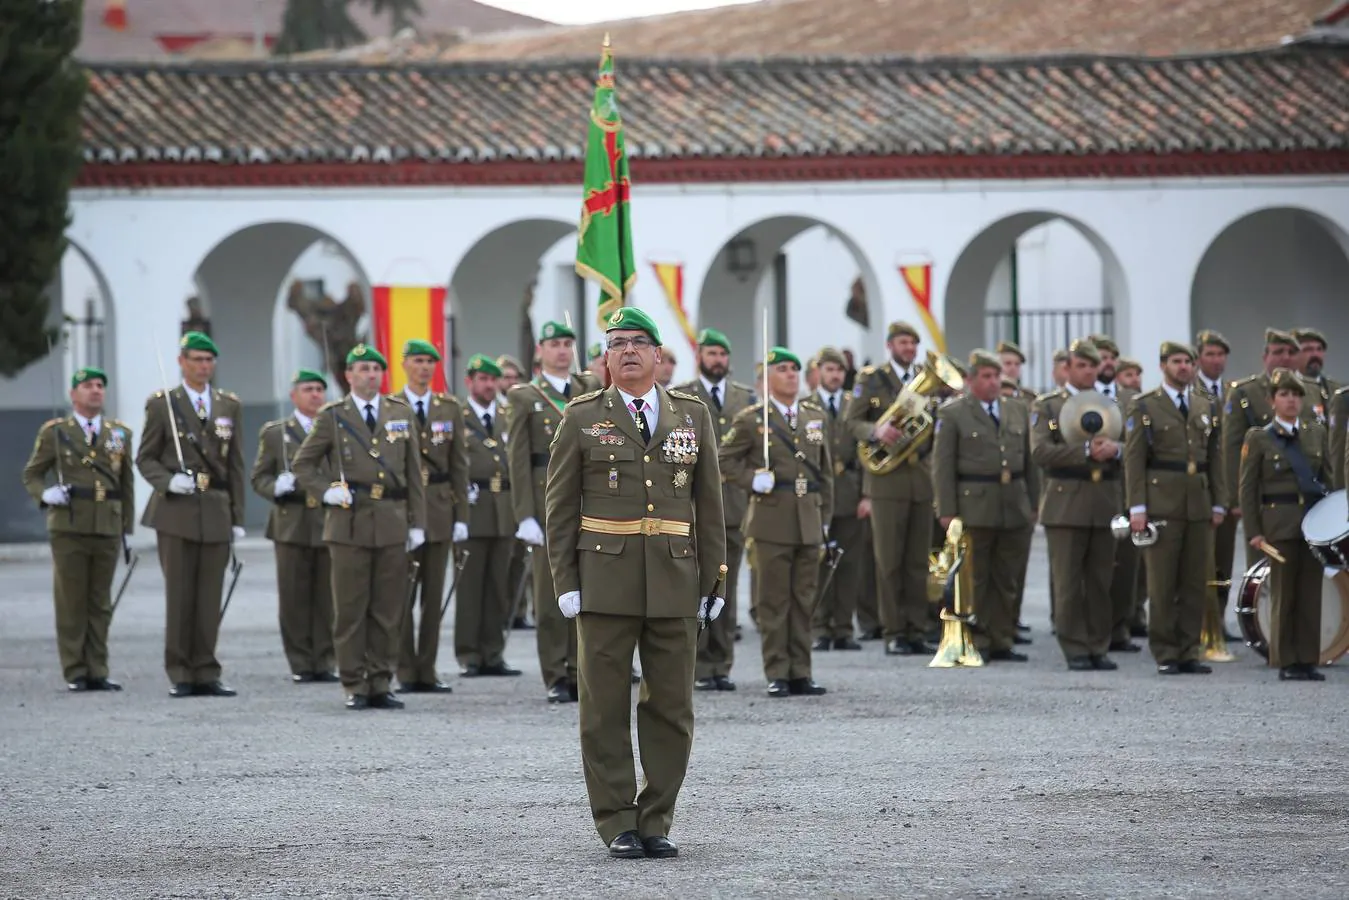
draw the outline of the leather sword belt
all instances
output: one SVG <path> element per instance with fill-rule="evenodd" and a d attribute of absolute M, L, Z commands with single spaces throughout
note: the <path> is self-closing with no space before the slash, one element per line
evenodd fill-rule
<path fill-rule="evenodd" d="M 1046 470 L 1047 477 L 1055 479 L 1098 482 L 1118 480 L 1119 476 L 1118 470 L 1094 470 L 1086 468 L 1056 468 Z"/>
<path fill-rule="evenodd" d="M 593 533 L 615 535 L 635 535 L 640 534 L 646 536 L 662 535 L 688 537 L 691 532 L 691 525 L 687 522 L 650 517 L 620 520 L 599 518 L 581 515 L 581 529 Z"/>
<path fill-rule="evenodd" d="M 789 491 L 802 495 L 798 490 L 796 481 L 788 481 L 784 482 L 775 482 L 773 489 L 775 491 Z M 818 493 L 820 489 L 819 483 L 812 481 L 806 481 L 804 493 Z"/>
<path fill-rule="evenodd" d="M 427 484 L 436 484 L 449 483 L 450 479 L 450 474 L 447 472 L 435 472 L 433 473 L 429 473 L 427 480 Z"/>
<path fill-rule="evenodd" d="M 347 486 L 354 497 L 358 494 L 363 494 L 374 500 L 383 500 L 398 501 L 407 499 L 407 489 L 399 487 L 388 487 L 382 484 L 367 484 L 355 482 L 348 482 Z"/>
<path fill-rule="evenodd" d="M 68 491 L 70 498 L 90 499 L 96 502 L 102 502 L 110 500 L 122 500 L 122 494 L 121 490 L 111 490 L 78 486 L 69 486 Z"/>
<path fill-rule="evenodd" d="M 546 453 L 532 453 L 530 456 L 531 466 L 535 468 L 546 468 L 549 464 L 550 458 L 550 454 Z"/>
<path fill-rule="evenodd" d="M 288 493 L 274 499 L 275 505 L 303 505 L 309 508 L 317 508 L 319 504 L 315 499 L 303 493 L 297 491 Z"/>
<path fill-rule="evenodd" d="M 1024 479 L 1024 472 L 1012 472 L 1005 469 L 1002 473 L 994 475 L 990 474 L 957 474 L 957 481 L 976 483 L 1000 483 L 1005 484 L 1015 480 Z"/>
<path fill-rule="evenodd" d="M 510 489 L 510 480 L 480 479 L 471 479 L 470 483 L 482 490 L 487 490 L 493 492 L 505 491 Z"/>
<path fill-rule="evenodd" d="M 1208 463 L 1154 460 L 1147 464 L 1147 469 L 1183 473 L 1192 475 L 1197 474 L 1204 474 L 1208 472 Z"/>
<path fill-rule="evenodd" d="M 1288 505 L 1299 504 L 1302 499 L 1301 495 L 1297 493 L 1281 493 L 1277 494 L 1263 494 L 1261 498 L 1261 503 L 1275 505 Z"/>

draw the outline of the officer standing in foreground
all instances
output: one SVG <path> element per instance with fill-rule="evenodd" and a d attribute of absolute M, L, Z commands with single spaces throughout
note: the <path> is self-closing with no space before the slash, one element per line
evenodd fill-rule
<path fill-rule="evenodd" d="M 1195 351 L 1183 343 L 1167 341 L 1160 346 L 1163 386 L 1134 398 L 1126 414 L 1125 481 L 1132 532 L 1144 532 L 1149 522 L 1165 521 L 1158 529 L 1156 543 L 1144 550 L 1151 610 L 1148 644 L 1160 674 L 1208 674 L 1212 669 L 1200 661 L 1200 641 L 1212 559 L 1214 530 L 1224 518 L 1227 502 L 1219 474 L 1221 462 L 1216 400 L 1207 394 L 1191 390 Z"/>
<path fill-rule="evenodd" d="M 436 347 L 425 340 L 411 339 L 403 347 L 403 364 L 407 379 L 402 398 L 412 410 L 418 431 L 421 473 L 426 505 L 426 542 L 410 555 L 418 564 L 416 596 L 402 619 L 398 669 L 399 693 L 450 693 L 453 688 L 439 679 L 436 666 L 440 637 L 442 599 L 445 593 L 446 570 L 454 544 L 463 542 L 468 537 L 467 474 L 468 463 L 460 400 L 449 394 L 432 392 L 431 383 L 442 356 Z M 420 602 L 420 620 L 414 627 L 414 616 Z"/>
<path fill-rule="evenodd" d="M 1325 427 L 1314 421 L 1298 421 L 1304 409 L 1305 386 L 1300 378 L 1287 369 L 1274 371 L 1268 384 L 1274 419 L 1267 426 L 1247 432 L 1241 452 L 1240 487 L 1250 552 L 1259 554 L 1261 546 L 1272 546 L 1285 560 L 1271 562 L 1271 633 L 1269 643 L 1269 664 L 1280 669 L 1279 680 L 1320 681 L 1326 677 L 1316 669 L 1320 659 L 1323 569 L 1301 534 L 1301 524 L 1307 508 L 1323 497 L 1329 471 Z"/>
<path fill-rule="evenodd" d="M 122 686 L 109 678 L 107 637 L 112 614 L 111 590 L 118 556 L 134 527 L 134 474 L 129 457 L 133 433 L 124 423 L 103 416 L 107 375 L 100 369 L 87 366 L 73 373 L 70 395 L 73 410 L 70 416 L 50 420 L 41 428 L 21 478 L 27 492 L 45 508 L 53 562 L 57 648 L 68 689 L 74 693 L 91 690 L 118 691 Z M 46 485 L 47 473 L 52 472 L 54 484 Z"/>
<path fill-rule="evenodd" d="M 614 858 L 675 857 L 678 849 L 668 838 L 677 796 L 686 774 L 693 734 L 692 690 L 699 620 L 717 619 L 725 600 L 712 596 L 724 557 L 721 479 L 715 451 L 716 434 L 708 408 L 694 396 L 661 388 L 654 381 L 661 337 L 648 315 L 635 307 L 623 307 L 608 319 L 606 332 L 611 388 L 579 396 L 567 409 L 558 428 L 548 472 L 546 500 L 549 557 L 560 613 L 576 620 L 579 643 L 579 711 L 582 760 L 594 825 Z M 634 770 L 629 673 L 635 649 L 644 673 L 637 705 L 637 730 L 645 779 L 639 793 Z"/>
<path fill-rule="evenodd" d="M 548 555 L 543 549 L 545 534 L 539 520 L 543 513 L 547 470 L 555 432 L 569 399 L 602 387 L 591 374 L 570 373 L 575 359 L 575 333 L 563 323 L 546 322 L 541 330 L 537 351 L 542 367 L 537 378 L 513 387 L 508 397 L 510 412 L 507 448 L 514 512 L 518 524 L 515 537 L 534 548 L 532 561 L 539 661 L 549 703 L 575 702 L 578 697 L 576 682 L 576 624 L 564 618 L 551 600 L 555 597 Z"/>
<path fill-rule="evenodd" d="M 320 493 L 307 493 L 299 487 L 291 462 L 314 425 L 315 417 L 325 401 L 327 382 L 321 373 L 303 368 L 294 375 L 290 396 L 294 409 L 290 417 L 266 423 L 260 432 L 258 451 L 250 478 L 254 492 L 271 504 L 265 536 L 273 542 L 277 570 L 279 623 L 283 647 L 295 683 L 337 682 L 333 642 L 333 610 L 329 551 L 323 542 L 324 515 Z"/>
<path fill-rule="evenodd" d="M 1216 331 L 1205 329 L 1197 334 L 1194 347 L 1197 353 L 1196 372 L 1192 385 L 1195 391 L 1204 393 L 1216 401 L 1217 416 L 1214 426 L 1219 433 L 1219 442 L 1222 447 L 1222 412 L 1229 387 L 1223 380 L 1231 345 Z M 1214 532 L 1215 581 L 1221 582 L 1213 588 L 1217 597 L 1220 618 L 1224 621 L 1223 630 L 1227 640 L 1236 640 L 1235 636 L 1226 632 L 1225 616 L 1228 605 L 1233 568 L 1238 517 L 1229 511 Z M 1210 479 L 1220 481 L 1228 504 L 1235 507 L 1239 498 L 1230 492 L 1230 482 L 1221 464 L 1217 470 L 1210 470 Z"/>
<path fill-rule="evenodd" d="M 219 350 L 209 336 L 192 330 L 181 337 L 178 361 L 183 379 L 179 387 L 157 392 L 147 400 L 144 432 L 136 460 L 138 471 L 154 489 L 141 523 L 156 530 L 160 562 L 166 586 L 165 666 L 173 697 L 234 696 L 237 692 L 220 681 L 221 667 L 215 656 L 220 621 L 224 574 L 231 552 L 231 542 L 243 537 L 245 475 L 241 447 L 235 431 L 242 423 L 242 405 L 236 395 L 210 387 Z"/>
<path fill-rule="evenodd" d="M 388 364 L 378 350 L 359 343 L 347 354 L 345 375 L 351 391 L 345 399 L 324 405 L 291 466 L 303 491 L 321 496 L 326 509 L 324 535 L 331 557 L 336 656 L 347 709 L 399 709 L 405 705 L 391 690 L 398 649 L 399 630 L 405 615 L 408 594 L 409 554 L 425 543 L 425 492 L 420 465 L 420 436 L 413 411 L 400 396 L 378 393 Z"/>
<path fill-rule="evenodd" d="M 933 455 L 933 466 L 939 522 L 944 532 L 958 516 L 972 541 L 974 612 L 980 627 L 975 641 L 995 661 L 1027 661 L 1027 656 L 1015 651 L 1018 594 L 1029 554 L 1035 518 L 1031 497 L 1038 494 L 1038 473 L 1031 463 L 1029 412 L 1024 403 L 1013 398 L 1000 399 L 1001 360 L 983 349 L 970 354 L 967 393 L 940 406 Z"/>
<path fill-rule="evenodd" d="M 737 685 L 729 678 L 734 661 L 734 645 L 738 619 L 738 581 L 744 550 L 743 522 L 748 506 L 748 496 L 743 487 L 723 479 L 723 512 L 726 525 L 726 561 L 728 573 L 724 588 L 727 607 L 723 615 L 708 627 L 708 635 L 699 641 L 697 658 L 695 691 L 734 691 Z M 730 380 L 731 344 L 725 335 L 716 329 L 705 328 L 698 335 L 698 378 L 677 388 L 680 392 L 695 396 L 706 404 L 711 412 L 716 430 L 715 451 L 736 415 L 756 401 L 753 389 Z"/>
<path fill-rule="evenodd" d="M 455 596 L 455 651 L 462 677 L 493 676 L 515 676 L 522 673 L 504 661 L 505 636 L 511 625 L 515 586 L 508 581 L 516 527 L 511 500 L 511 488 L 504 436 L 505 416 L 504 404 L 498 402 L 498 382 L 502 371 L 491 358 L 478 353 L 469 359 L 466 371 L 467 404 L 463 412 L 463 431 L 468 453 L 468 536 L 463 545 L 468 554 Z"/>

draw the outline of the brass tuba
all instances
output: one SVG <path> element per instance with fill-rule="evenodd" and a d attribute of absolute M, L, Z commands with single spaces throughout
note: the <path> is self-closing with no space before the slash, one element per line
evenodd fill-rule
<path fill-rule="evenodd" d="M 858 441 L 859 462 L 872 474 L 882 475 L 891 472 L 915 454 L 933 431 L 934 419 L 928 408 L 929 401 L 943 391 L 958 392 L 964 388 L 964 380 L 953 360 L 928 350 L 926 361 L 919 368 L 918 374 L 900 392 L 896 399 L 874 424 L 889 423 L 900 432 L 900 437 L 895 444 L 884 444 L 875 440 Z"/>

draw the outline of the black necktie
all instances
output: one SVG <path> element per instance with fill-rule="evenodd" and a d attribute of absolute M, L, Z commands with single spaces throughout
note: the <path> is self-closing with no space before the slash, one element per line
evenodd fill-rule
<path fill-rule="evenodd" d="M 1185 396 L 1183 393 L 1179 395 L 1178 406 L 1183 419 L 1188 420 L 1188 406 L 1186 402 Z"/>
<path fill-rule="evenodd" d="M 1107 397 L 1113 398 L 1111 386 L 1107 385 L 1102 387 L 1102 393 Z"/>
<path fill-rule="evenodd" d="M 644 411 L 645 405 L 643 400 L 639 398 L 634 400 L 632 405 L 635 416 L 642 438 L 644 444 L 649 444 L 651 439 L 651 432 L 647 418 Z"/>
<path fill-rule="evenodd" d="M 485 430 L 489 436 L 492 434 L 492 417 L 490 413 L 483 413 L 482 420 Z"/>
<path fill-rule="evenodd" d="M 1000 427 L 1000 421 L 994 410 L 994 406 L 991 402 L 987 404 L 987 410 L 990 417 L 993 421 L 996 427 Z"/>
<path fill-rule="evenodd" d="M 376 420 L 373 409 L 373 403 L 365 403 L 365 422 L 369 431 L 373 434 L 376 429 Z"/>
<path fill-rule="evenodd" d="M 836 419 L 838 411 L 836 398 L 834 395 L 830 395 L 828 404 L 828 408 L 832 419 Z"/>
<path fill-rule="evenodd" d="M 569 399 L 571 386 L 570 381 L 569 381 L 564 384 L 562 392 L 563 397 Z"/>
<path fill-rule="evenodd" d="M 719 386 L 713 385 L 710 392 L 712 401 L 718 410 L 722 410 L 722 402 L 720 396 L 720 391 Z"/>
<path fill-rule="evenodd" d="M 422 400 L 418 400 L 416 403 L 416 414 L 420 424 L 424 426 L 426 422 L 426 418 L 425 414 L 424 405 Z"/>

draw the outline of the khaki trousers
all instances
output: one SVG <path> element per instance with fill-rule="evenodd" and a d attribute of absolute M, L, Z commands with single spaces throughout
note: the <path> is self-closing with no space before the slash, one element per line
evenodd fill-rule
<path fill-rule="evenodd" d="M 1213 570 L 1211 548 L 1214 532 L 1210 520 L 1192 521 L 1168 520 L 1168 525 L 1159 529 L 1156 543 L 1141 552 L 1145 558 L 1151 604 L 1148 641 L 1151 654 L 1158 663 L 1180 662 L 1198 660 L 1200 656 L 1200 641 L 1205 605 L 1210 595 L 1207 583 Z"/>
<path fill-rule="evenodd" d="M 278 586 L 278 617 L 283 648 L 292 674 L 331 672 L 335 666 L 333 634 L 333 608 L 329 551 L 326 546 L 308 546 L 278 542 L 274 544 Z"/>
<path fill-rule="evenodd" d="M 872 499 L 872 524 L 879 611 L 885 638 L 910 642 L 924 640 L 929 626 L 930 613 L 927 586 L 930 547 L 933 531 L 933 514 L 931 501 L 916 502 Z"/>
<path fill-rule="evenodd" d="M 1215 581 L 1232 581 L 1234 575 L 1235 549 L 1239 519 L 1228 514 L 1217 528 L 1214 535 Z M 1239 586 L 1240 578 L 1235 578 L 1236 584 L 1214 588 L 1218 598 L 1220 611 L 1226 613 L 1232 588 Z"/>
<path fill-rule="evenodd" d="M 456 657 L 461 666 L 493 666 L 501 663 L 514 600 L 508 580 L 516 541 L 511 537 L 469 539 L 464 545 L 468 555 L 454 600 L 454 640 Z"/>
<path fill-rule="evenodd" d="M 1323 567 L 1314 557 L 1304 540 L 1271 542 L 1287 561 L 1283 564 L 1271 563 L 1271 633 L 1269 637 L 1269 664 L 1280 668 L 1295 665 L 1320 665 L 1320 658 L 1322 597 L 1324 576 Z"/>
<path fill-rule="evenodd" d="M 1050 561 L 1053 602 L 1053 621 L 1057 639 L 1065 658 L 1106 655 L 1111 638 L 1112 612 L 1110 589 L 1113 558 L 1116 542 L 1108 527 L 1088 528 L 1054 526 L 1045 528 Z"/>
<path fill-rule="evenodd" d="M 828 588 L 823 589 L 829 574 L 827 553 L 821 562 L 818 579 L 821 590 L 812 624 L 815 637 L 833 640 L 854 638 L 853 618 L 864 583 L 865 560 L 861 551 L 868 538 L 865 521 L 852 516 L 834 518 L 831 523 L 829 536 L 832 541 L 836 541 L 843 552 Z"/>
<path fill-rule="evenodd" d="M 1111 643 L 1125 643 L 1130 640 L 1132 623 L 1134 618 L 1138 585 L 1140 577 L 1142 551 L 1129 540 L 1117 542 L 1110 586 L 1111 614 Z"/>
<path fill-rule="evenodd" d="M 434 683 L 439 679 L 436 667 L 441 627 L 441 606 L 446 589 L 447 566 L 452 552 L 452 542 L 426 542 L 409 556 L 420 563 L 417 580 L 417 592 L 411 604 L 406 608 L 402 619 L 397 672 L 401 684 Z M 402 596 L 406 597 L 406 579 Z M 415 615 L 420 605 L 420 617 Z"/>
<path fill-rule="evenodd" d="M 795 545 L 771 543 L 756 539 L 753 552 L 758 598 L 758 620 L 765 677 L 768 681 L 811 677 L 811 617 L 815 602 L 820 556 L 819 545 Z"/>
<path fill-rule="evenodd" d="M 537 647 L 541 672 L 545 686 L 549 687 L 560 681 L 575 681 L 577 674 L 577 637 L 576 620 L 564 617 L 558 607 L 546 546 L 536 546 L 532 551 Z M 629 661 L 629 679 L 631 676 L 631 661 Z"/>
<path fill-rule="evenodd" d="M 408 555 L 403 544 L 372 548 L 329 543 L 334 604 L 334 641 L 339 674 L 344 690 L 350 694 L 377 694 L 389 692 L 395 666 L 400 626 L 404 618 L 408 583 Z"/>
<path fill-rule="evenodd" d="M 1023 528 L 1007 529 L 971 528 L 967 531 L 971 539 L 974 613 L 979 627 L 976 639 L 979 649 L 997 652 L 1012 649 L 1016 632 L 1018 598 L 1021 579 L 1029 553 L 1031 533 Z"/>
<path fill-rule="evenodd" d="M 735 629 L 738 618 L 738 588 L 739 574 L 744 551 L 744 540 L 742 531 L 738 528 L 727 528 L 726 533 L 726 557 L 727 573 L 724 587 L 725 595 L 725 605 L 721 614 L 706 627 L 707 637 L 699 646 L 695 674 L 696 678 L 706 678 L 716 676 L 729 676 L 734 662 Z"/>
<path fill-rule="evenodd" d="M 169 682 L 203 684 L 219 680 L 221 667 L 215 655 L 219 630 L 225 571 L 230 557 L 229 542 L 203 543 L 161 533 L 157 533 L 157 546 L 166 592 L 165 668 Z"/>
<path fill-rule="evenodd" d="M 58 653 L 65 680 L 70 682 L 79 677 L 105 678 L 109 675 L 107 637 L 111 619 L 111 589 L 121 544 L 118 537 L 61 533 L 51 534 L 54 586 L 54 608 Z"/>

